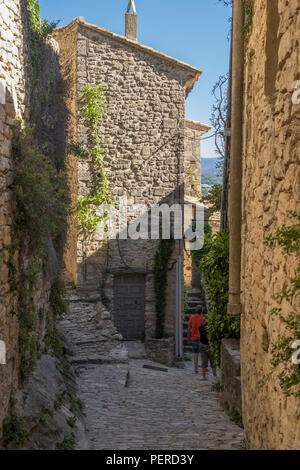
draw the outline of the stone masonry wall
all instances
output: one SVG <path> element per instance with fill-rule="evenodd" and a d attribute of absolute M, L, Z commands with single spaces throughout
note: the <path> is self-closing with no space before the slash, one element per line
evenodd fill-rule
<path fill-rule="evenodd" d="M 12 193 L 9 187 L 13 180 L 11 153 L 13 120 L 17 116 L 24 118 L 28 109 L 28 96 L 25 92 L 25 70 L 27 58 L 23 48 L 25 23 L 23 17 L 23 10 L 24 4 L 19 0 L 2 0 L 0 6 L 0 189 L 0 234 L 1 244 L 0 249 L 11 244 L 11 225 L 13 221 Z M 0 261 L 0 340 L 5 341 L 7 350 L 6 365 L 0 365 L 0 439 L 2 430 L 1 424 L 7 410 L 9 397 L 12 389 L 17 385 L 18 377 L 18 322 L 16 317 L 11 315 L 14 304 L 14 298 L 10 292 L 8 278 L 8 252 L 1 250 Z"/>
<path fill-rule="evenodd" d="M 274 316 L 270 316 L 270 309 L 279 306 L 274 297 L 287 286 L 287 281 L 294 275 L 299 260 L 283 254 L 280 248 L 268 248 L 264 243 L 264 238 L 283 224 L 290 224 L 287 214 L 287 210 L 299 210 L 300 192 L 300 106 L 292 104 L 293 82 L 300 79 L 300 5 L 298 0 L 268 0 L 255 0 L 252 32 L 247 42 L 245 76 L 243 181 L 242 256 L 242 285 L 244 312 L 242 320 L 241 360 L 242 372 L 243 414 L 246 438 L 251 449 L 300 449 L 300 401 L 294 398 L 286 398 L 282 393 L 275 373 L 262 389 L 257 383 L 270 373 L 270 362 L 272 345 L 284 331 L 282 323 Z M 283 302 L 283 314 L 287 315 L 291 308 Z"/>
<path fill-rule="evenodd" d="M 86 84 L 101 85 L 104 89 L 107 111 L 100 128 L 102 145 L 107 153 L 105 159 L 112 198 L 117 202 L 119 196 L 127 196 L 128 205 L 141 204 L 146 206 L 142 213 L 146 213 L 153 205 L 165 202 L 170 204 L 183 202 L 184 166 L 184 124 L 185 114 L 186 82 L 193 77 L 192 73 L 170 64 L 161 58 L 135 48 L 131 44 L 106 35 L 101 29 L 75 20 L 78 27 L 77 52 L 77 86 L 79 95 Z M 146 335 L 153 336 L 155 327 L 155 312 L 152 268 L 158 241 L 140 240 L 112 240 L 105 242 L 97 232 L 91 241 L 85 244 L 79 238 L 77 250 L 79 270 L 77 274 L 79 286 L 88 289 L 101 289 L 109 296 L 113 311 L 113 290 L 115 274 L 137 272 L 145 275 L 146 289 Z M 88 162 L 78 161 L 78 196 L 87 195 L 91 182 Z M 168 309 L 168 329 L 173 332 L 175 305 L 175 296 L 171 297 Z M 79 118 L 77 138 L 79 142 L 87 142 L 88 130 Z M 58 29 L 55 36 L 60 44 L 74 23 L 64 28 Z M 174 257 L 178 256 L 179 246 L 174 250 Z M 174 278 L 174 273 L 168 277 Z"/>
<path fill-rule="evenodd" d="M 77 25 L 73 24 L 70 28 L 67 29 L 63 35 L 59 35 L 57 38 L 59 41 L 59 58 L 61 73 L 68 87 L 68 93 L 64 100 L 69 111 L 67 131 L 69 142 L 75 142 L 77 139 L 77 117 L 78 112 L 77 97 Z M 68 228 L 64 253 L 65 279 L 72 285 L 76 284 L 77 280 L 77 221 L 73 214 L 77 210 L 78 194 L 78 172 L 77 157 L 69 154 L 66 159 L 67 172 L 71 198 L 71 214 L 68 218 Z M 53 37 L 57 36 L 57 32 L 53 31 Z"/>
<path fill-rule="evenodd" d="M 21 358 L 26 363 L 34 365 L 39 358 L 39 354 L 34 347 L 26 349 L 24 345 L 38 345 L 43 352 L 45 348 L 45 338 L 53 313 L 50 308 L 50 291 L 59 271 L 61 264 L 62 241 L 47 239 L 47 257 L 42 257 L 29 249 L 29 235 L 26 229 L 22 227 L 22 236 L 17 240 L 13 237 L 12 228 L 15 221 L 20 219 L 17 212 L 16 199 L 12 186 L 14 179 L 14 171 L 12 150 L 13 128 L 16 117 L 21 118 L 25 127 L 30 127 L 36 122 L 36 144 L 41 145 L 48 145 L 54 167 L 63 168 L 65 145 L 65 123 L 67 116 L 63 96 L 64 85 L 59 68 L 57 43 L 50 37 L 41 43 L 39 53 L 40 69 L 33 86 L 30 76 L 31 60 L 28 42 L 30 23 L 27 7 L 27 0 L 2 0 L 0 6 L 0 241 L 0 339 L 6 343 L 6 365 L 0 365 L 0 441 L 2 432 L 2 420 L 7 415 L 10 396 L 15 394 L 21 387 L 19 377 Z M 21 356 L 19 345 L 19 319 L 30 311 L 32 330 L 21 330 L 22 334 L 23 356 Z M 10 280 L 15 282 L 15 293 L 11 292 Z M 18 251 L 14 245 L 18 241 L 22 249 Z M 63 227 L 60 234 L 63 240 Z"/>
<path fill-rule="evenodd" d="M 184 163 L 185 171 L 185 199 L 194 198 L 199 199 L 199 195 L 197 189 L 201 191 L 201 136 L 210 130 L 210 126 L 202 124 L 196 121 L 185 119 L 185 159 Z M 197 187 L 193 184 L 196 182 Z"/>
<path fill-rule="evenodd" d="M 201 136 L 210 130 L 210 126 L 186 118 L 185 123 L 185 157 L 184 161 L 185 175 L 185 183 L 184 194 L 185 202 L 190 203 L 199 203 L 199 193 L 201 190 Z M 190 251 L 185 250 L 184 255 L 184 277 L 186 286 L 188 289 L 195 288 L 199 288 L 200 282 L 198 267 L 193 263 L 192 254 Z"/>

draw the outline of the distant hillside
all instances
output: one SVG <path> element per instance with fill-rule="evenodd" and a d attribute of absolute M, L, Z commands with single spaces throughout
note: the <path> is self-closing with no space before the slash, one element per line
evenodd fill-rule
<path fill-rule="evenodd" d="M 201 158 L 201 163 L 202 167 L 201 171 L 202 175 L 202 184 L 213 185 L 218 184 L 222 184 L 222 176 L 220 176 L 221 172 L 221 169 L 215 167 L 219 160 L 218 158 Z"/>

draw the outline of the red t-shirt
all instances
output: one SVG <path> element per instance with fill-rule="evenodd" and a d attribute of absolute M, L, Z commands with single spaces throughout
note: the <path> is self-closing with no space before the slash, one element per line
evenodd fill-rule
<path fill-rule="evenodd" d="M 192 332 L 191 333 L 191 337 L 192 341 L 199 340 L 200 340 L 200 335 L 199 330 L 200 326 L 204 323 L 204 318 L 203 316 L 199 314 L 192 315 L 188 323 L 188 328 L 191 328 Z"/>

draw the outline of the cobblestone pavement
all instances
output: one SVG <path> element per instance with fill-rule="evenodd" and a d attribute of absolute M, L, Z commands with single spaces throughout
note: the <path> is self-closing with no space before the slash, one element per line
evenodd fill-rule
<path fill-rule="evenodd" d="M 95 450 L 144 450 L 158 450 L 239 449 L 243 436 L 242 430 L 232 423 L 219 404 L 217 394 L 212 391 L 212 377 L 208 376 L 209 381 L 202 381 L 200 369 L 198 375 L 193 374 L 193 362 L 186 362 L 184 369 L 173 367 L 166 372 L 142 368 L 146 365 L 163 366 L 147 361 L 143 343 L 139 342 L 122 342 L 120 336 L 113 325 L 110 314 L 103 306 L 95 293 L 73 292 L 70 296 L 70 313 L 60 321 L 59 328 L 69 355 L 69 359 L 76 372 L 77 394 L 84 402 L 84 418 L 89 448 Z"/>
<path fill-rule="evenodd" d="M 125 364 L 94 365 L 83 367 L 78 376 L 79 396 L 85 401 L 85 414 L 87 434 L 91 449 L 120 450 L 193 450 L 210 449 L 214 450 L 239 449 L 243 438 L 243 431 L 233 423 L 219 405 L 217 394 L 211 391 L 212 384 L 210 380 L 205 381 L 201 380 L 201 374 L 197 375 L 193 374 L 189 362 L 186 369 L 169 368 L 167 372 L 145 369 L 143 365 L 156 365 L 146 359 L 131 359 L 129 363 L 129 372 Z"/>

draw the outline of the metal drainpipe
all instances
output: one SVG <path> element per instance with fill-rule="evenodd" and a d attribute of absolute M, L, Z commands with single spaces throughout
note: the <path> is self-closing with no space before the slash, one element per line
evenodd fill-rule
<path fill-rule="evenodd" d="M 241 297 L 241 217 L 242 163 L 243 141 L 243 88 L 244 66 L 244 36 L 243 32 L 244 16 L 243 0 L 234 0 L 233 5 L 233 33 L 232 56 L 232 120 L 231 143 L 230 175 L 229 180 L 229 218 L 230 240 L 230 245 L 229 292 L 228 314 L 235 316 L 239 316 L 242 312 Z"/>
<path fill-rule="evenodd" d="M 227 102 L 226 125 L 224 138 L 225 144 L 225 152 L 223 168 L 223 187 L 221 201 L 221 230 L 228 229 L 228 202 L 229 180 L 230 153 L 231 127 L 231 111 L 232 89 L 232 29 L 231 27 L 230 54 L 229 72 L 228 81 Z"/>

